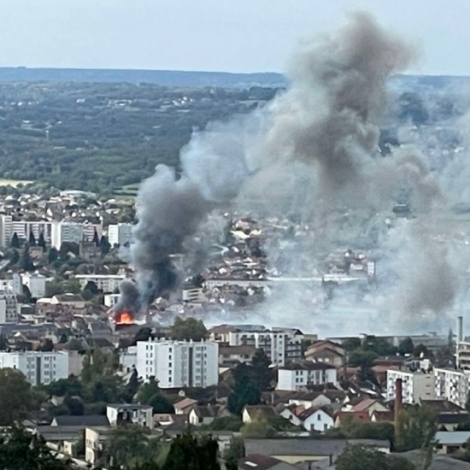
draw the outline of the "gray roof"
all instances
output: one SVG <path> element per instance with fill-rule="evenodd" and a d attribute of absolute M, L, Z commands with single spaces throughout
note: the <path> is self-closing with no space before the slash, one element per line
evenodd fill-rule
<path fill-rule="evenodd" d="M 81 426 L 85 427 L 94 426 L 108 426 L 109 424 L 108 418 L 104 415 L 85 415 L 83 416 L 58 416 L 54 418 L 53 423 L 55 423 L 54 426 Z"/>
<path fill-rule="evenodd" d="M 442 445 L 461 445 L 465 443 L 470 437 L 470 431 L 448 431 L 450 432 L 442 431 L 438 431 L 436 434 L 436 440 Z"/>
<path fill-rule="evenodd" d="M 295 438 L 291 439 L 246 439 L 245 444 L 246 454 L 262 454 L 270 456 L 283 455 L 312 456 L 327 456 L 331 455 L 336 456 L 340 455 L 345 449 L 348 444 L 353 444 L 385 448 L 389 449 L 390 445 L 389 441 L 385 440 L 367 440 L 363 439 L 345 440 L 337 439 L 333 440 L 304 438 Z"/>

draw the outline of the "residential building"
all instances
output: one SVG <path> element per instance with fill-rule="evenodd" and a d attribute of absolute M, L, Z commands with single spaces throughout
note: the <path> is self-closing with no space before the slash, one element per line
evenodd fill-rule
<path fill-rule="evenodd" d="M 106 406 L 106 415 L 111 426 L 117 426 L 121 424 L 135 424 L 152 429 L 153 427 L 153 409 L 150 405 L 130 404 L 111 404 Z"/>
<path fill-rule="evenodd" d="M 464 408 L 467 400 L 470 383 L 470 370 L 458 370 L 442 368 L 434 368 L 435 384 L 435 397 L 439 399 L 445 399 Z"/>
<path fill-rule="evenodd" d="M 193 303 L 201 303 L 207 301 L 202 288 L 183 288 L 182 291 L 182 299 L 184 302 Z"/>
<path fill-rule="evenodd" d="M 99 238 L 101 238 L 102 232 L 102 226 L 100 224 L 65 222 L 59 222 L 55 221 L 52 226 L 51 237 L 51 245 L 58 250 L 64 242 L 73 242 L 79 244 L 84 241 L 89 242 L 93 241 L 96 233 Z"/>
<path fill-rule="evenodd" d="M 133 224 L 127 223 L 119 223 L 117 224 L 112 224 L 108 226 L 108 240 L 111 246 L 117 245 L 121 246 L 132 243 L 133 237 L 132 232 Z"/>
<path fill-rule="evenodd" d="M 175 412 L 178 415 L 188 415 L 194 406 L 196 406 L 198 402 L 196 400 L 189 398 L 184 398 L 184 399 L 174 404 Z"/>
<path fill-rule="evenodd" d="M 137 342 L 137 369 L 139 376 L 146 380 L 151 377 L 155 377 L 161 388 L 188 387 L 206 387 L 218 384 L 218 344 L 210 341 L 194 342 L 163 340 L 150 340 Z"/>
<path fill-rule="evenodd" d="M 56 380 L 69 378 L 69 358 L 67 352 L 51 352 L 25 351 L 23 352 L 0 352 L 0 368 L 12 368 L 21 371 L 33 386 L 46 385 Z"/>
<path fill-rule="evenodd" d="M 18 310 L 17 297 L 15 293 L 4 291 L 0 291 L 0 324 L 9 323 L 17 323 L 18 319 Z"/>
<path fill-rule="evenodd" d="M 53 305 L 64 305 L 68 306 L 72 308 L 81 309 L 85 308 L 85 302 L 83 298 L 80 294 L 64 293 L 66 294 L 60 294 L 53 296 L 50 302 Z"/>
<path fill-rule="evenodd" d="M 43 275 L 35 273 L 33 274 L 29 273 L 25 273 L 21 275 L 22 284 L 28 287 L 32 297 L 36 299 L 43 298 L 46 293 L 46 279 Z"/>
<path fill-rule="evenodd" d="M 323 363 L 318 363 L 305 361 L 301 363 L 291 363 L 278 369 L 278 381 L 276 389 L 279 390 L 284 390 L 297 391 L 309 385 L 318 385 L 328 383 L 337 383 L 337 371 L 334 366 Z"/>
<path fill-rule="evenodd" d="M 15 221 L 11 215 L 2 215 L 0 218 L 0 246 L 6 247 L 10 245 L 12 237 L 16 233 L 19 239 L 24 240 L 29 240 L 31 233 L 33 234 L 35 239 L 38 240 L 42 234 L 46 242 L 51 242 L 53 221 Z"/>
<path fill-rule="evenodd" d="M 393 400 L 395 397 L 395 388 L 397 379 L 402 379 L 403 403 L 413 404 L 417 404 L 424 399 L 434 399 L 436 395 L 435 386 L 435 377 L 433 373 L 414 372 L 394 370 L 387 370 L 387 392 L 386 394 L 387 400 Z"/>
<path fill-rule="evenodd" d="M 209 340 L 218 342 L 220 346 L 223 345 L 229 346 L 229 332 L 237 332 L 237 327 L 233 325 L 219 325 L 209 329 Z"/>
<path fill-rule="evenodd" d="M 119 353 L 119 364 L 121 369 L 125 372 L 129 372 L 135 368 L 136 368 L 137 358 L 137 346 L 129 346 L 126 350 Z"/>
<path fill-rule="evenodd" d="M 344 363 L 345 350 L 341 345 L 327 340 L 315 342 L 308 347 L 305 353 L 305 358 L 312 361 L 317 362 L 322 362 L 330 364 L 336 367 L 341 367 Z"/>
<path fill-rule="evenodd" d="M 110 308 L 114 308 L 118 303 L 120 299 L 121 295 L 119 294 L 107 294 L 105 295 L 104 296 L 104 305 Z"/>
<path fill-rule="evenodd" d="M 300 330 L 292 329 L 287 329 L 257 330 L 253 331 L 236 329 L 238 331 L 229 331 L 229 346 L 239 346 L 244 345 L 253 346 L 258 349 L 262 349 L 266 354 L 274 365 L 283 366 L 288 362 L 298 360 L 302 358 L 302 343 L 303 335 Z"/>
<path fill-rule="evenodd" d="M 204 406 L 194 406 L 189 413 L 188 420 L 189 424 L 196 426 L 205 425 L 209 425 L 218 417 L 221 410 L 221 407 L 217 405 L 208 405 Z"/>
<path fill-rule="evenodd" d="M 456 352 L 456 359 L 457 367 L 464 370 L 470 370 L 470 342 L 458 342 Z"/>
<path fill-rule="evenodd" d="M 100 290 L 104 293 L 113 293 L 117 289 L 118 289 L 121 282 L 126 277 L 123 275 L 116 275 L 82 274 L 78 274 L 74 276 L 80 283 L 82 290 L 86 286 L 88 282 L 93 282 L 97 287 Z"/>
<path fill-rule="evenodd" d="M 251 364 L 254 355 L 257 349 L 253 346 L 247 346 L 243 345 L 241 346 L 219 346 L 219 365 L 221 366 L 230 367 L 240 363 L 244 363 Z"/>
<path fill-rule="evenodd" d="M 316 409 L 312 407 L 305 410 L 305 411 L 298 415 L 298 417 L 301 422 L 301 424 L 306 430 L 311 431 L 323 432 L 333 427 L 334 427 L 334 418 L 332 413 L 320 408 Z"/>

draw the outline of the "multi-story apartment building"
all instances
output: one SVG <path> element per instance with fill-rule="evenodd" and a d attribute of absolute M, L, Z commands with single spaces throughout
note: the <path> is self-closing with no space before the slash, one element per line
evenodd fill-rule
<path fill-rule="evenodd" d="M 36 274 L 26 273 L 22 273 L 21 276 L 22 284 L 28 287 L 32 297 L 38 299 L 44 297 L 46 292 L 46 279 L 43 275 L 35 273 Z"/>
<path fill-rule="evenodd" d="M 104 295 L 104 305 L 110 308 L 114 308 L 118 303 L 120 299 L 121 295 L 120 294 L 116 294 L 112 293 L 114 294 L 108 294 Z"/>
<path fill-rule="evenodd" d="M 132 231 L 133 225 L 129 223 L 120 223 L 116 224 L 112 224 L 108 226 L 108 240 L 111 246 L 117 245 L 121 246 L 132 243 L 133 238 Z"/>
<path fill-rule="evenodd" d="M 440 368 L 434 368 L 435 384 L 435 390 L 436 398 L 441 399 L 445 399 L 464 408 L 467 401 L 470 384 L 470 370 L 459 370 Z"/>
<path fill-rule="evenodd" d="M 436 398 L 435 381 L 435 376 L 433 373 L 413 372 L 408 371 L 392 370 L 387 370 L 387 400 L 393 400 L 395 396 L 396 379 L 402 379 L 402 389 L 403 403 L 414 404 L 420 403 L 421 400 L 428 400 Z"/>
<path fill-rule="evenodd" d="M 48 352 L 26 351 L 24 352 L 0 352 L 0 368 L 11 368 L 16 369 L 22 372 L 30 383 L 34 386 L 45 384 L 61 379 L 66 379 L 69 375 L 69 360 L 67 352 Z"/>
<path fill-rule="evenodd" d="M 456 352 L 456 363 L 458 368 L 465 370 L 470 370 L 470 342 L 458 342 Z"/>
<path fill-rule="evenodd" d="M 11 215 L 2 215 L 0 218 L 0 246 L 8 247 L 15 232 L 19 239 L 29 240 L 31 233 L 33 234 L 37 241 L 42 233 L 46 242 L 51 242 L 53 221 L 15 221 Z"/>
<path fill-rule="evenodd" d="M 137 341 L 137 371 L 140 377 L 147 381 L 152 376 L 158 380 L 160 388 L 189 387 L 205 387 L 218 384 L 218 344 L 210 341 L 194 342 L 162 340 Z"/>
<path fill-rule="evenodd" d="M 18 319 L 18 310 L 17 297 L 15 293 L 6 291 L 0 291 L 0 324 L 9 323 L 17 323 Z"/>
<path fill-rule="evenodd" d="M 308 385 L 318 385 L 328 383 L 337 383 L 337 371 L 335 367 L 324 363 L 306 362 L 301 363 L 292 363 L 279 368 L 278 373 L 278 381 L 276 389 L 281 390 L 297 391 Z"/>
<path fill-rule="evenodd" d="M 258 330 L 244 330 L 230 331 L 228 335 L 229 337 L 229 346 L 237 346 L 244 345 L 253 346 L 264 351 L 271 361 L 273 365 L 283 366 L 289 362 L 302 359 L 302 345 L 303 335 L 301 331 L 296 329 L 286 329 L 274 328 L 270 330 L 256 329 Z"/>
<path fill-rule="evenodd" d="M 133 424 L 152 429 L 153 427 L 153 406 L 136 404 L 111 404 L 106 406 L 106 415 L 111 426 L 117 426 L 121 424 Z"/>
<path fill-rule="evenodd" d="M 112 275 L 82 274 L 78 274 L 74 276 L 80 283 L 82 289 L 86 286 L 88 282 L 92 282 L 96 284 L 97 288 L 105 293 L 113 293 L 117 288 L 118 290 L 120 282 L 126 277 L 123 275 Z"/>
<path fill-rule="evenodd" d="M 92 242 L 96 233 L 99 238 L 101 238 L 102 232 L 102 226 L 100 224 L 65 222 L 54 222 L 52 226 L 51 237 L 51 245 L 59 250 L 63 242 L 74 242 L 79 244 L 84 241 L 87 242 Z"/>

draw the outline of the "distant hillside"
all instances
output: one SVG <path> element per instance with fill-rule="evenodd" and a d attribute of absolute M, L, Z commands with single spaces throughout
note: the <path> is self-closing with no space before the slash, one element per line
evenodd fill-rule
<path fill-rule="evenodd" d="M 175 71 L 161 70 L 123 70 L 101 69 L 76 69 L 9 67 L 0 67 L 0 82 L 38 82 L 42 81 L 59 82 L 125 82 L 134 84 L 147 83 L 173 87 L 192 87 L 248 88 L 258 86 L 274 88 L 286 86 L 286 80 L 281 74 L 273 73 L 253 73 L 249 74 L 241 73 L 211 72 Z"/>
<path fill-rule="evenodd" d="M 192 88 L 211 87 L 244 89 L 257 86 L 273 88 L 285 87 L 289 81 L 281 74 L 269 72 L 263 73 L 243 73 L 153 70 L 88 69 L 42 68 L 12 67 L 0 67 L 0 82 L 50 82 L 127 83 L 136 84 L 145 83 L 170 87 L 188 87 Z M 391 79 L 392 84 L 399 87 L 414 88 L 430 88 L 439 89 L 470 84 L 470 77 L 444 76 L 437 76 L 401 75 Z"/>

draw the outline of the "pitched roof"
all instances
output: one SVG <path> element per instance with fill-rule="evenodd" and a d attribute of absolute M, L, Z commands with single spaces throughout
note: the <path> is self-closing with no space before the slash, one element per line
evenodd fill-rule
<path fill-rule="evenodd" d="M 257 405 L 255 406 L 245 406 L 244 410 L 246 410 L 250 416 L 254 416 L 258 413 L 262 415 L 266 418 L 272 418 L 277 416 L 277 414 L 274 408 L 274 407 L 267 405 Z"/>
<path fill-rule="evenodd" d="M 218 416 L 221 407 L 216 405 L 215 406 L 209 405 L 205 406 L 194 406 L 193 410 L 199 418 L 214 418 Z"/>
<path fill-rule="evenodd" d="M 432 408 L 435 412 L 439 413 L 444 412 L 456 412 L 467 411 L 458 405 L 447 400 L 426 400 L 424 399 L 420 401 L 421 406 L 426 406 Z"/>
<path fill-rule="evenodd" d="M 174 408 L 177 409 L 183 410 L 193 406 L 197 405 L 197 400 L 194 400 L 190 398 L 184 398 L 184 399 L 174 404 Z"/>
<path fill-rule="evenodd" d="M 84 302 L 84 301 L 83 297 L 79 294 L 73 294 L 67 293 L 65 294 L 59 294 L 54 296 L 54 297 L 59 303 L 68 302 Z"/>
<path fill-rule="evenodd" d="M 370 422 L 371 418 L 368 412 L 366 411 L 361 411 L 357 412 L 351 411 L 340 411 L 340 412 L 336 414 L 336 419 L 337 419 L 341 422 L 348 419 L 348 418 L 362 422 Z"/>
<path fill-rule="evenodd" d="M 108 418 L 104 415 L 95 415 L 73 416 L 65 416 L 58 416 L 54 418 L 52 426 L 105 426 L 109 425 Z"/>
<path fill-rule="evenodd" d="M 392 411 L 373 411 L 371 416 L 374 416 L 377 422 L 393 422 L 394 420 L 394 412 Z"/>
<path fill-rule="evenodd" d="M 323 370 L 336 369 L 336 367 L 330 364 L 325 363 L 321 362 L 304 361 L 302 362 L 293 362 L 278 368 L 281 370 Z"/>
<path fill-rule="evenodd" d="M 353 411 L 356 412 L 356 411 L 359 412 L 367 410 L 369 408 L 377 402 L 378 401 L 370 398 L 367 398 L 361 401 L 353 407 Z"/>
<path fill-rule="evenodd" d="M 238 468 L 244 470 L 267 470 L 283 462 L 275 458 L 268 456 L 260 454 L 250 454 L 243 458 L 238 461 Z"/>

